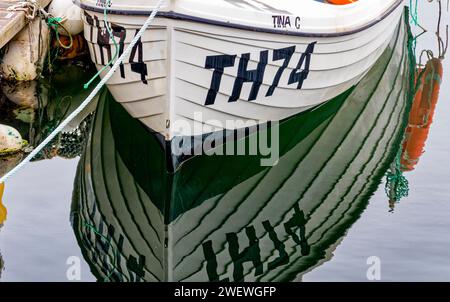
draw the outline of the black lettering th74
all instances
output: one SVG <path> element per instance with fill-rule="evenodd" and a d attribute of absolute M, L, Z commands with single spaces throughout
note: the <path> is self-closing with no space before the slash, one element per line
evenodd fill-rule
<path fill-rule="evenodd" d="M 231 94 L 228 101 L 230 103 L 235 102 L 241 98 L 241 94 L 244 83 L 252 83 L 251 91 L 246 100 L 253 101 L 258 98 L 269 60 L 269 50 L 260 51 L 259 60 L 256 69 L 249 70 L 250 53 L 245 53 L 240 55 L 236 77 Z M 211 84 L 206 98 L 205 105 L 212 105 L 216 102 L 217 93 L 219 92 L 223 75 L 225 68 L 235 67 L 237 55 L 218 55 L 216 56 L 210 56 L 206 57 L 205 68 L 209 69 L 213 69 Z M 307 46 L 305 51 L 301 55 L 295 69 L 291 71 L 287 85 L 296 84 L 296 89 L 302 89 L 303 83 L 307 79 L 310 70 L 311 56 L 314 52 L 314 48 L 317 42 L 312 42 Z M 272 50 L 272 62 L 282 61 L 282 63 L 272 80 L 272 83 L 264 96 L 271 97 L 280 83 L 281 78 L 284 72 L 288 67 L 292 58 L 296 51 L 296 46 Z"/>

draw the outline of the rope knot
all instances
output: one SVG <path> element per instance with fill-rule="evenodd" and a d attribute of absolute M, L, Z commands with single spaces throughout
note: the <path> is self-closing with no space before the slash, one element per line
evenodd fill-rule
<path fill-rule="evenodd" d="M 21 1 L 16 4 L 11 6 L 6 9 L 9 11 L 21 11 L 25 13 L 25 17 L 29 20 L 34 20 L 40 8 L 36 1 L 37 0 L 29 0 L 25 1 Z"/>

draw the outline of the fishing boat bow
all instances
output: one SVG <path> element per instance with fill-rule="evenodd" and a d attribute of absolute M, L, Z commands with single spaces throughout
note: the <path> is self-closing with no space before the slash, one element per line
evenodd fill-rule
<path fill-rule="evenodd" d="M 343 93 L 359 82 L 381 55 L 390 41 L 401 18 L 404 0 L 362 0 L 346 5 L 334 5 L 314 0 L 291 1 L 287 0 L 218 0 L 214 1 L 196 0 L 167 0 L 155 20 L 134 48 L 129 57 L 107 84 L 115 99 L 123 105 L 129 113 L 167 141 L 180 137 L 191 137 L 224 130 L 233 130 L 270 121 L 279 121 L 321 104 Z M 156 4 L 157 0 L 81 0 L 79 4 L 84 11 L 85 35 L 88 42 L 92 59 L 100 69 L 114 61 L 130 43 Z"/>

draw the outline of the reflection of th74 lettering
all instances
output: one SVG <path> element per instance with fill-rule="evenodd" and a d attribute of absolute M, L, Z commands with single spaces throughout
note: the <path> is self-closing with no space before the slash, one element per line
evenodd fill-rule
<path fill-rule="evenodd" d="M 248 99 L 248 101 L 253 101 L 257 99 L 263 80 L 268 60 L 269 51 L 261 51 L 259 61 L 256 69 L 252 70 L 248 70 L 248 64 L 250 60 L 250 53 L 241 54 L 237 74 L 234 84 L 231 96 L 229 98 L 228 102 L 235 102 L 240 98 L 243 84 L 249 82 L 253 83 Z M 214 105 L 221 83 L 222 78 L 225 68 L 231 67 L 235 66 L 237 55 L 219 55 L 217 56 L 207 56 L 205 64 L 205 68 L 214 70 L 209 91 L 206 98 L 205 105 Z M 304 52 L 303 52 L 295 69 L 293 69 L 289 77 L 288 84 L 297 84 L 297 89 L 301 89 L 305 80 L 307 79 L 310 69 L 311 56 L 314 51 L 315 42 L 309 44 Z M 286 68 L 288 67 L 292 57 L 296 50 L 296 46 L 293 46 L 285 48 L 273 50 L 272 61 L 283 61 L 275 75 L 271 85 L 266 93 L 266 97 L 271 97 L 278 86 L 282 75 Z"/>

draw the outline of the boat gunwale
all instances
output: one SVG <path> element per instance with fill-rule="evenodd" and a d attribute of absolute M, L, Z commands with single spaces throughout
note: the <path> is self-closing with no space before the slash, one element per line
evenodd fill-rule
<path fill-rule="evenodd" d="M 396 0 L 396 2 L 389 8 L 378 18 L 371 21 L 366 24 L 354 29 L 346 31 L 329 33 L 298 32 L 294 32 L 283 30 L 272 29 L 260 27 L 215 20 L 179 13 L 172 11 L 162 12 L 158 12 L 157 16 L 164 18 L 187 21 L 225 27 L 242 30 L 273 34 L 278 34 L 290 36 L 307 37 L 315 38 L 316 37 L 340 37 L 355 34 L 363 31 L 374 26 L 382 21 L 392 14 L 405 0 Z M 107 12 L 114 15 L 131 16 L 149 16 L 153 11 L 138 10 L 116 9 L 106 8 Z M 81 3 L 77 3 L 82 10 L 98 13 L 103 13 L 105 8 L 95 7 Z"/>

